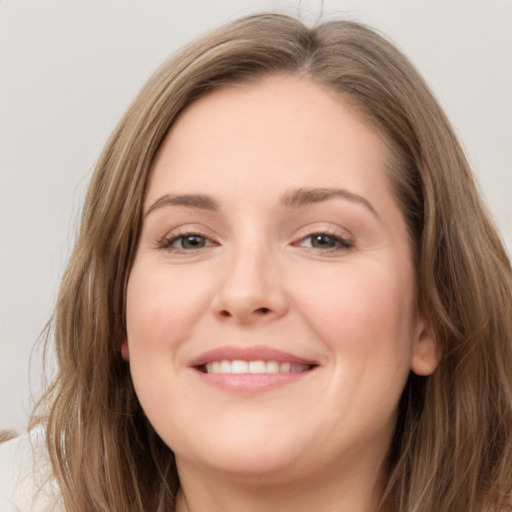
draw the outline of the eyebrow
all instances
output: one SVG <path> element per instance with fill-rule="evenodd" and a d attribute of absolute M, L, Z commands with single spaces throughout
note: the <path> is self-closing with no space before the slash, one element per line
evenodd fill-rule
<path fill-rule="evenodd" d="M 144 215 L 147 216 L 153 211 L 164 206 L 174 206 L 172 205 L 215 211 L 219 209 L 218 203 L 209 196 L 200 194 L 181 194 L 177 195 L 171 194 L 165 194 L 152 203 Z"/>
<path fill-rule="evenodd" d="M 314 203 L 325 201 L 334 198 L 341 198 L 356 202 L 364 206 L 374 215 L 378 218 L 379 217 L 376 211 L 370 202 L 362 196 L 353 193 L 345 189 L 339 188 L 302 188 L 286 193 L 282 198 L 282 204 L 287 207 L 292 208 L 299 208 Z"/>
<path fill-rule="evenodd" d="M 310 204 L 325 201 L 334 198 L 338 198 L 347 199 L 361 204 L 377 217 L 379 216 L 376 211 L 368 200 L 361 196 L 353 193 L 345 189 L 337 188 L 302 188 L 285 193 L 281 199 L 281 203 L 288 208 L 298 208 L 306 206 Z M 147 216 L 154 210 L 167 206 L 182 206 L 213 211 L 219 210 L 219 205 L 213 198 L 207 195 L 199 194 L 165 194 L 153 202 L 144 215 Z"/>

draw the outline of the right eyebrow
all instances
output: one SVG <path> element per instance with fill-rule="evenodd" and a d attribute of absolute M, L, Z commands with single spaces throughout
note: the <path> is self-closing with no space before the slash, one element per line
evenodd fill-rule
<path fill-rule="evenodd" d="M 217 211 L 219 207 L 217 203 L 210 196 L 195 194 L 181 194 L 177 195 L 171 194 L 165 194 L 153 202 L 146 211 L 145 216 L 146 217 L 152 212 L 162 207 L 175 205 L 208 210 L 213 211 Z"/>

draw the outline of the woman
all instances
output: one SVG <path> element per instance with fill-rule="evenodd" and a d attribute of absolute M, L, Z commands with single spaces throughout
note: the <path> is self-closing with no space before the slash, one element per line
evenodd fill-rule
<path fill-rule="evenodd" d="M 444 114 L 411 64 L 391 45 L 368 28 L 353 22 L 330 22 L 310 30 L 292 18 L 268 14 L 241 19 L 193 44 L 163 66 L 147 83 L 115 131 L 102 154 L 87 195 L 80 234 L 62 284 L 53 324 L 59 361 L 59 375 L 41 403 L 52 479 L 43 492 L 56 495 L 63 510 L 207 510 L 496 511 L 506 509 L 512 478 L 511 352 L 512 344 L 512 288 L 510 263 L 476 189 L 466 160 Z"/>

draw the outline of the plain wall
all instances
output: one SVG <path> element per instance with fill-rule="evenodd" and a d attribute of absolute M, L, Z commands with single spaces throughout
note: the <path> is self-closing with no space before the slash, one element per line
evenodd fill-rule
<path fill-rule="evenodd" d="M 239 15 L 270 9 L 302 17 L 310 23 L 320 16 L 321 3 L 313 1 L 212 0 L 138 0 L 0 0 L 0 145 L 0 428 L 25 429 L 32 396 L 39 392 L 41 380 L 40 354 L 35 352 L 29 373 L 30 351 L 53 308 L 60 276 L 72 246 L 85 187 L 104 142 L 134 95 L 155 68 L 172 52 L 198 35 Z M 341 0 L 323 2 L 324 18 L 335 16 L 361 20 L 383 31 L 412 59 L 434 89 L 463 142 L 489 206 L 495 216 L 508 247 L 512 253 L 512 15 L 512 0 Z"/>

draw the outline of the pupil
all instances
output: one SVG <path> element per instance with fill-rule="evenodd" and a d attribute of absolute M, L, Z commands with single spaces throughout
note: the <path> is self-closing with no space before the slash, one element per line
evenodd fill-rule
<path fill-rule="evenodd" d="M 192 235 L 185 237 L 182 242 L 183 248 L 199 248 L 204 247 L 205 241 L 204 242 L 204 237 L 197 235 Z"/>
<path fill-rule="evenodd" d="M 334 241 L 332 237 L 328 235 L 315 235 L 313 238 L 312 242 L 312 246 L 315 247 L 323 247 L 321 248 L 330 247 L 334 247 Z"/>

